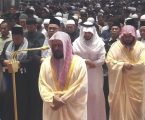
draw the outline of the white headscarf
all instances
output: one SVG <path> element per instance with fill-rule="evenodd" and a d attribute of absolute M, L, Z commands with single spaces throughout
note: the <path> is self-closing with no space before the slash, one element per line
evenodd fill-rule
<path fill-rule="evenodd" d="M 90 53 L 94 53 L 94 54 L 98 52 L 102 47 L 103 46 L 105 45 L 102 39 L 102 38 L 99 37 L 97 32 L 95 26 L 85 27 L 86 26 L 81 26 L 80 31 L 80 35 L 73 43 L 73 48 L 74 52 L 77 51 L 82 51 L 80 52 L 85 53 L 84 56 L 88 54 L 89 57 Z M 86 32 L 90 32 L 94 35 L 93 36 L 90 40 L 85 40 L 84 37 L 84 33 Z M 88 25 L 94 25 L 90 22 L 86 22 L 83 24 Z"/>

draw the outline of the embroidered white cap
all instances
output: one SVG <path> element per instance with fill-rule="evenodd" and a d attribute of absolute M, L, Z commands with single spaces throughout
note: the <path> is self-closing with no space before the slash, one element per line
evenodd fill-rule
<path fill-rule="evenodd" d="M 71 24 L 71 25 L 75 25 L 75 21 L 70 19 L 71 20 L 67 20 L 66 25 Z"/>

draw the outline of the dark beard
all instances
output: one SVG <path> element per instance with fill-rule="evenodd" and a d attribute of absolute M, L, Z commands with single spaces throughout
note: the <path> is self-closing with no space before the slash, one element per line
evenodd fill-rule
<path fill-rule="evenodd" d="M 130 47 L 134 45 L 136 41 L 135 40 L 131 41 L 126 41 L 128 40 L 124 41 L 121 41 L 123 45 L 128 46 L 126 47 Z"/>
<path fill-rule="evenodd" d="M 53 57 L 56 59 L 62 59 L 64 57 L 63 53 L 61 53 L 58 51 L 53 51 Z"/>

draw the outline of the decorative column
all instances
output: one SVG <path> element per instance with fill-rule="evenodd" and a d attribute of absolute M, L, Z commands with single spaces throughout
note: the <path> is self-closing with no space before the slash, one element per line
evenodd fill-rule
<path fill-rule="evenodd" d="M 15 6 L 15 0 L 11 0 L 11 6 Z"/>

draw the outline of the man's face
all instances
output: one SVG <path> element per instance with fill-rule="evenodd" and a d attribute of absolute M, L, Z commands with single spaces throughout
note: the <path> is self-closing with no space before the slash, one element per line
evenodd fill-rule
<path fill-rule="evenodd" d="M 48 32 L 49 38 L 52 37 L 53 34 L 59 30 L 59 26 L 55 24 L 49 24 L 48 27 Z"/>
<path fill-rule="evenodd" d="M 135 40 L 135 38 L 130 34 L 124 34 L 124 35 L 121 40 L 122 43 L 126 46 L 132 46 L 134 44 Z"/>
<path fill-rule="evenodd" d="M 105 21 L 103 16 L 98 16 L 98 24 L 102 26 L 103 26 Z"/>
<path fill-rule="evenodd" d="M 67 24 L 69 25 L 66 25 L 66 29 L 68 33 L 72 33 L 75 32 L 76 28 L 76 26 L 71 24 Z"/>
<path fill-rule="evenodd" d="M 26 19 L 20 19 L 19 22 L 20 25 L 24 28 L 26 28 Z"/>
<path fill-rule="evenodd" d="M 16 11 L 15 7 L 11 7 L 10 9 L 10 13 L 15 14 L 16 12 Z"/>
<path fill-rule="evenodd" d="M 21 45 L 24 39 L 23 35 L 16 35 L 12 34 L 12 38 L 15 45 Z"/>
<path fill-rule="evenodd" d="M 35 24 L 29 24 L 31 25 L 27 25 L 27 28 L 29 32 L 33 32 L 37 30 L 37 25 Z"/>
<path fill-rule="evenodd" d="M 88 41 L 89 40 L 93 37 L 93 34 L 90 32 L 84 32 L 84 39 Z"/>
<path fill-rule="evenodd" d="M 143 27 L 140 27 L 140 34 L 143 39 L 145 39 L 145 26 L 141 26 Z"/>
<path fill-rule="evenodd" d="M 52 43 L 51 47 L 54 59 L 55 58 L 56 59 L 60 59 L 64 57 L 63 52 L 63 43 L 59 40 L 52 40 L 52 41 L 51 45 Z"/>
<path fill-rule="evenodd" d="M 112 26 L 111 29 L 111 37 L 114 38 L 118 38 L 120 33 L 120 28 L 117 26 Z"/>
<path fill-rule="evenodd" d="M 0 27 L 1 29 L 1 34 L 4 35 L 4 36 L 9 34 L 9 30 L 8 25 L 7 23 L 2 23 Z"/>
<path fill-rule="evenodd" d="M 44 10 L 42 10 L 41 15 L 42 18 L 46 18 L 48 15 L 48 13 Z"/>

